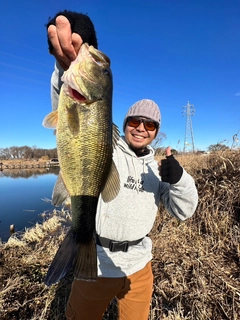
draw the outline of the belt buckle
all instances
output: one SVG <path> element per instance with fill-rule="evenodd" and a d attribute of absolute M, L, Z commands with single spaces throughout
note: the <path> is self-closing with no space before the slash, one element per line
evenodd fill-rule
<path fill-rule="evenodd" d="M 115 252 L 120 251 L 127 252 L 128 250 L 129 245 L 128 241 L 122 241 L 122 242 L 111 240 L 109 244 L 109 249 L 111 252 Z"/>

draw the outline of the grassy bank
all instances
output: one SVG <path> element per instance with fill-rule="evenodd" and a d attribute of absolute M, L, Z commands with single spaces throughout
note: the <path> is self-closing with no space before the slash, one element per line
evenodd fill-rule
<path fill-rule="evenodd" d="M 195 215 L 190 219 L 181 223 L 173 219 L 162 207 L 150 236 L 154 242 L 153 254 L 154 288 L 149 320 L 158 319 L 178 320 L 182 319 L 201 320 L 211 319 L 216 320 L 228 319 L 235 320 L 240 319 L 240 170 L 240 151 L 231 151 L 208 156 L 190 155 L 182 156 L 177 159 L 195 179 L 199 194 L 199 204 Z M 51 319 L 64 319 L 64 310 L 69 293 L 72 276 L 71 272 L 56 285 L 49 288 L 43 284 L 43 280 L 60 242 L 65 235 L 70 216 L 67 210 L 53 212 L 51 216 L 45 217 L 42 224 L 38 224 L 24 233 L 12 236 L 7 243 L 0 243 L 0 319 L 4 320 L 11 319 L 34 320 Z M 114 300 L 105 313 L 104 320 L 116 319 L 116 308 Z"/>

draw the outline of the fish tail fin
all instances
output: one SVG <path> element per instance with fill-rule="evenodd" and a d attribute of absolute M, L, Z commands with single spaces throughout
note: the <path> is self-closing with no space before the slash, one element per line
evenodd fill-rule
<path fill-rule="evenodd" d="M 80 279 L 88 281 L 95 281 L 97 277 L 97 256 L 96 245 L 94 240 L 93 238 L 90 242 L 84 243 L 80 243 L 75 264 L 74 272 L 73 272 L 76 279 Z"/>
<path fill-rule="evenodd" d="M 78 248 L 79 244 L 77 243 L 73 233 L 70 229 L 59 248 L 48 270 L 46 277 L 44 281 L 47 286 L 49 286 L 57 282 L 66 275 L 66 274 L 71 267 L 72 267 L 74 258 L 75 258 Z"/>

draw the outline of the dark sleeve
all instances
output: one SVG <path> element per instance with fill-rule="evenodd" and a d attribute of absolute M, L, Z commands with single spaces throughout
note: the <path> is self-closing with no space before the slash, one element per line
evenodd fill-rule
<path fill-rule="evenodd" d="M 86 42 L 90 45 L 94 46 L 97 50 L 98 44 L 95 29 L 93 24 L 91 20 L 87 15 L 80 13 L 64 10 L 65 11 L 61 11 L 54 16 L 54 18 L 49 18 L 49 20 L 47 24 L 46 25 L 47 29 L 50 25 L 55 25 L 56 23 L 56 17 L 60 15 L 62 15 L 66 17 L 69 21 L 71 25 L 71 27 L 72 33 L 76 33 L 80 35 L 84 43 Z M 53 47 L 51 43 L 48 38 L 48 43 L 50 53 L 52 51 Z"/>

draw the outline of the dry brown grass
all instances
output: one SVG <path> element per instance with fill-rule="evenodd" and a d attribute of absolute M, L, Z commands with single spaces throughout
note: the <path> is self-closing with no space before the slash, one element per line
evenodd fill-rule
<path fill-rule="evenodd" d="M 149 320 L 157 319 L 174 320 L 225 320 L 240 320 L 240 172 L 240 151 L 215 154 L 210 156 L 194 155 L 179 156 L 178 160 L 195 179 L 199 194 L 199 203 L 196 213 L 191 219 L 180 223 L 161 208 L 151 234 L 154 246 L 153 253 L 154 288 Z M 49 288 L 42 283 L 48 267 L 58 246 L 66 231 L 65 223 L 69 220 L 68 211 L 56 211 L 42 224 L 38 224 L 21 235 L 12 236 L 7 243 L 0 243 L 0 319 L 4 320 L 13 319 L 29 320 L 64 319 L 64 310 L 69 293 L 72 276 L 71 272 L 57 284 Z M 104 320 L 115 320 L 117 309 L 114 301 L 109 307 L 104 316 Z"/>

